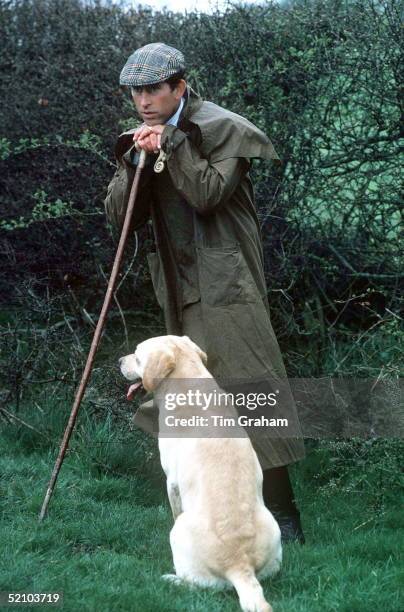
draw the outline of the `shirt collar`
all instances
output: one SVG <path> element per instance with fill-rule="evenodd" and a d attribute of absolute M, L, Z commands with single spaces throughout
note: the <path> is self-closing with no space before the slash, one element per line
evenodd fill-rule
<path fill-rule="evenodd" d="M 166 125 L 173 125 L 176 127 L 178 123 L 179 117 L 183 108 L 184 104 L 184 99 L 182 96 L 180 103 L 180 104 L 176 112 L 166 121 Z"/>

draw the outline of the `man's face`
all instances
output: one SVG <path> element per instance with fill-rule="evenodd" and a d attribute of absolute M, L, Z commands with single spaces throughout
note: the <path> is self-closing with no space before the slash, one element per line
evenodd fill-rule
<path fill-rule="evenodd" d="M 168 83 L 162 83 L 141 87 L 132 87 L 131 92 L 137 111 L 145 123 L 150 126 L 164 124 L 177 110 L 182 96 L 186 87 L 186 82 L 182 79 L 173 91 Z"/>

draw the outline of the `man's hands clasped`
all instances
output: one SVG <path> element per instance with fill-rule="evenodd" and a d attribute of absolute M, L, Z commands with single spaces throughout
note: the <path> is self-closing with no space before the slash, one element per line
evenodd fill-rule
<path fill-rule="evenodd" d="M 134 133 L 133 139 L 137 146 L 136 148 L 145 150 L 148 153 L 159 153 L 161 148 L 161 136 L 165 127 L 164 125 L 157 125 L 149 126 L 145 124 L 137 129 Z"/>

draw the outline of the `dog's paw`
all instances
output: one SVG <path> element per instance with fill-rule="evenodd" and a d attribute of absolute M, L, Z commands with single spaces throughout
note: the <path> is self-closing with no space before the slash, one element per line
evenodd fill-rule
<path fill-rule="evenodd" d="M 175 574 L 165 574 L 160 577 L 164 580 L 171 583 L 171 584 L 180 585 L 184 584 L 184 581 L 179 577 Z"/>

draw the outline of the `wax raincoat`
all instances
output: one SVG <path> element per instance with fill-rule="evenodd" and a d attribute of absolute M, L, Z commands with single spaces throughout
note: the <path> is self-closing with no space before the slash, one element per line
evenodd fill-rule
<path fill-rule="evenodd" d="M 263 265 L 262 240 L 254 203 L 254 194 L 248 171 L 252 157 L 281 161 L 268 137 L 248 120 L 213 103 L 204 101 L 188 86 L 186 93 L 186 101 L 177 126 L 166 125 L 160 142 L 166 154 L 165 169 L 157 174 L 153 168 L 157 156 L 149 156 L 142 174 L 132 224 L 132 231 L 151 220 L 157 251 L 148 255 L 148 263 L 157 300 L 164 312 L 167 334 L 187 335 L 207 353 L 209 370 L 216 379 L 254 379 L 266 377 L 285 381 L 287 377 L 279 347 L 271 323 Z M 119 136 L 115 150 L 118 168 L 108 188 L 105 204 L 107 217 L 118 229 L 122 226 L 135 170 L 136 160 L 132 129 Z M 300 436 L 277 438 L 262 436 L 262 429 L 258 438 L 251 437 L 263 469 L 289 464 L 304 457 L 304 445 Z M 288 411 L 298 424 L 295 404 L 290 394 L 288 401 Z M 135 419 L 139 425 L 147 412 L 145 404 Z"/>

